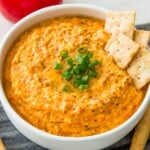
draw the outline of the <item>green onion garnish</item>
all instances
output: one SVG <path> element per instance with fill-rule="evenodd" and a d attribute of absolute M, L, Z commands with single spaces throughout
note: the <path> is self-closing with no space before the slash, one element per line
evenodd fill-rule
<path fill-rule="evenodd" d="M 62 69 L 62 64 L 57 62 L 54 62 L 53 66 L 55 68 L 53 69 L 60 70 Z"/>
<path fill-rule="evenodd" d="M 73 74 L 78 74 L 76 75 L 80 74 L 80 68 L 76 65 L 75 65 L 72 70 L 73 72 Z"/>
<path fill-rule="evenodd" d="M 97 72 L 93 70 L 89 70 L 88 73 L 89 77 L 97 77 Z"/>
<path fill-rule="evenodd" d="M 90 60 L 93 56 L 93 53 L 90 51 L 88 51 L 87 55 Z"/>
<path fill-rule="evenodd" d="M 62 59 L 69 57 L 68 56 L 68 52 L 66 51 L 62 51 L 61 54 Z"/>
<path fill-rule="evenodd" d="M 99 65 L 100 63 L 100 61 L 98 60 L 94 60 L 90 62 L 95 65 Z"/>
<path fill-rule="evenodd" d="M 88 84 L 89 78 L 89 76 L 87 75 L 83 76 L 82 75 L 81 81 L 82 83 L 87 84 Z"/>
<path fill-rule="evenodd" d="M 72 79 L 73 75 L 70 71 L 66 70 L 62 73 L 62 77 L 67 80 L 68 80 L 68 81 Z"/>
<path fill-rule="evenodd" d="M 75 79 L 73 83 L 74 87 L 76 87 L 76 88 L 80 86 L 81 84 L 81 80 Z"/>
<path fill-rule="evenodd" d="M 66 92 L 70 92 L 71 91 L 71 87 L 68 85 L 64 85 L 62 89 L 62 90 Z"/>
<path fill-rule="evenodd" d="M 69 56 L 66 60 L 68 64 L 68 65 L 72 66 L 73 65 L 73 61 Z"/>
<path fill-rule="evenodd" d="M 87 89 L 88 88 L 88 84 L 81 84 L 79 87 L 79 89 Z"/>
<path fill-rule="evenodd" d="M 82 54 L 87 52 L 87 50 L 88 50 L 86 46 L 81 45 L 81 46 L 77 48 L 77 51 Z"/>
<path fill-rule="evenodd" d="M 67 51 L 62 51 L 61 54 L 61 58 L 66 60 L 65 61 L 67 62 L 68 68 L 62 71 L 62 77 L 66 80 L 72 82 L 74 87 L 81 89 L 87 89 L 89 86 L 89 82 L 90 78 L 94 78 L 97 77 L 98 74 L 95 69 L 97 65 L 101 64 L 102 63 L 98 60 L 91 60 L 92 56 L 93 58 L 93 53 L 90 51 L 88 51 L 87 47 L 82 45 L 76 49 L 78 52 L 74 59 L 70 57 L 69 56 Z M 55 62 L 54 64 L 54 68 L 57 70 L 61 70 L 63 66 L 61 63 Z M 67 92 L 70 91 L 70 86 L 66 85 L 64 85 L 62 89 L 62 90 Z"/>
<path fill-rule="evenodd" d="M 100 64 L 100 61 L 96 60 L 93 60 L 93 62 L 92 60 L 88 66 L 88 68 L 93 69 L 95 68 L 95 66 Z"/>

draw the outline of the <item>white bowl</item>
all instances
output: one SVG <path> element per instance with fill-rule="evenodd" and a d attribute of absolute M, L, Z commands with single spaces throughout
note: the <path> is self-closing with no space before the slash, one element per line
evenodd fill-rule
<path fill-rule="evenodd" d="M 49 18 L 64 15 L 83 15 L 90 16 L 102 19 L 105 19 L 105 16 L 106 10 L 102 8 L 95 6 L 88 5 L 82 4 L 63 4 L 65 5 L 61 5 L 45 8 L 40 10 L 26 17 L 22 20 L 13 26 L 13 27 L 7 34 L 1 43 L 0 48 L 0 97 L 2 105 L 6 113 L 11 121 L 20 132 L 28 138 L 38 144 L 46 148 L 48 148 L 54 150 L 93 150 L 105 148 L 118 141 L 126 135 L 133 129 L 144 113 L 147 106 L 149 102 L 150 96 L 150 88 L 149 86 L 145 97 L 142 103 L 137 111 L 125 122 L 119 126 L 109 131 L 104 133 L 91 136 L 83 137 L 65 137 L 53 135 L 45 132 L 39 129 L 38 129 L 27 122 L 17 114 L 9 103 L 5 95 L 2 83 L 2 72 L 4 60 L 7 53 L 12 44 L 19 35 L 25 30 L 34 24 L 35 24 Z"/>

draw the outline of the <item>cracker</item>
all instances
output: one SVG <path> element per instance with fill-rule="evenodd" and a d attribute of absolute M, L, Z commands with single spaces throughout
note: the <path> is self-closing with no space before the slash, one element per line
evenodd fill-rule
<path fill-rule="evenodd" d="M 133 60 L 127 69 L 128 74 L 130 75 L 133 80 L 135 85 L 137 89 L 141 89 L 142 88 L 149 82 L 150 82 L 150 53 L 147 49 L 141 48 L 138 53 L 134 58 Z"/>
<path fill-rule="evenodd" d="M 109 53 L 114 59 L 119 68 L 124 69 L 126 68 L 131 61 L 133 57 L 134 57 L 137 52 L 139 48 L 139 45 L 134 42 L 134 41 L 124 34 L 119 32 L 117 33 L 116 33 L 112 36 L 111 37 L 107 43 L 105 47 L 105 51 Z"/>
<path fill-rule="evenodd" d="M 150 42 L 150 31 L 139 30 L 135 30 L 134 37 L 134 41 L 138 43 L 139 44 L 141 48 L 146 48 L 148 45 L 149 40 Z"/>
<path fill-rule="evenodd" d="M 118 31 L 122 32 L 131 38 L 133 38 L 133 36 L 135 25 L 135 15 L 136 17 L 135 11 L 111 11 L 107 13 L 106 16 L 105 26 L 105 30 L 110 33 L 114 33 L 114 32 Z"/>

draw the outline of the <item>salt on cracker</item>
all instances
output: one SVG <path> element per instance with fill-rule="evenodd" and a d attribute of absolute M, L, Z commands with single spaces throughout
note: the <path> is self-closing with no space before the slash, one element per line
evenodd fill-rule
<path fill-rule="evenodd" d="M 134 42 L 134 41 L 124 34 L 119 32 L 118 32 L 114 34 L 113 34 L 107 43 L 105 47 L 105 51 L 109 53 L 114 59 L 116 63 L 121 69 L 125 69 L 128 66 L 132 59 L 135 55 L 137 52 L 139 48 L 139 45 Z"/>
<path fill-rule="evenodd" d="M 139 30 L 135 30 L 134 35 L 134 41 L 138 43 L 139 44 L 141 48 L 146 48 L 148 45 L 149 40 L 150 42 L 150 31 Z"/>
<path fill-rule="evenodd" d="M 118 31 L 122 32 L 131 38 L 133 38 L 133 36 L 135 25 L 135 19 L 136 15 L 135 11 L 111 11 L 106 14 L 105 26 L 105 30 L 108 32 L 113 34 L 114 32 Z"/>
<path fill-rule="evenodd" d="M 130 75 L 133 80 L 135 85 L 137 89 L 141 89 L 142 88 L 149 82 L 150 82 L 150 53 L 147 49 L 141 48 L 137 55 L 136 55 L 131 63 L 127 69 L 128 74 Z"/>

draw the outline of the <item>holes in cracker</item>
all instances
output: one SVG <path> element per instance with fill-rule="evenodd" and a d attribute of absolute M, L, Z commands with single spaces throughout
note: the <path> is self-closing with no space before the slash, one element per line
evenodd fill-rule
<path fill-rule="evenodd" d="M 122 60 L 119 60 L 119 63 L 122 63 Z"/>
<path fill-rule="evenodd" d="M 139 80 L 142 78 L 138 77 L 136 78 Z"/>
<path fill-rule="evenodd" d="M 141 69 L 141 66 L 139 64 L 138 69 Z"/>
<path fill-rule="evenodd" d="M 118 39 L 117 44 L 120 44 L 120 41 Z"/>

